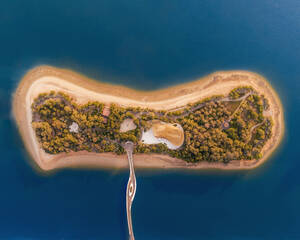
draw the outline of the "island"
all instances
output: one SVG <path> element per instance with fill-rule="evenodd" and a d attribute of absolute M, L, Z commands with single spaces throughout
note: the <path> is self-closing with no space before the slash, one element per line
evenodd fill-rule
<path fill-rule="evenodd" d="M 67 168 L 128 168 L 128 163 L 123 145 L 130 140 L 134 145 L 133 153 L 136 168 L 232 169 L 250 169 L 261 165 L 274 151 L 281 141 L 284 131 L 283 109 L 279 97 L 265 78 L 258 74 L 246 71 L 223 71 L 213 73 L 198 80 L 155 91 L 139 91 L 122 86 L 114 85 L 93 80 L 72 71 L 48 66 L 39 66 L 27 72 L 20 82 L 13 96 L 13 115 L 26 148 L 31 157 L 33 165 L 39 169 L 45 171 Z"/>

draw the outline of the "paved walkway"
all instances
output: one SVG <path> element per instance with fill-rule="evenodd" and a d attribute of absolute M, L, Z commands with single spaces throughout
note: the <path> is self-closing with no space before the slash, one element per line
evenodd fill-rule
<path fill-rule="evenodd" d="M 131 213 L 131 209 L 132 203 L 134 199 L 136 191 L 136 179 L 134 169 L 132 153 L 133 153 L 134 144 L 131 142 L 129 141 L 124 144 L 124 149 L 126 150 L 129 163 L 130 170 L 130 174 L 129 179 L 127 184 L 126 197 L 126 204 L 127 216 L 129 235 L 129 240 L 135 240 L 133 231 Z"/>

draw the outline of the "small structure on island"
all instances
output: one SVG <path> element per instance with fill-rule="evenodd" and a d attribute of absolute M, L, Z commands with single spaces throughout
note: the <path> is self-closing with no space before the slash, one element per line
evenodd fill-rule
<path fill-rule="evenodd" d="M 107 123 L 107 118 L 109 117 L 110 113 L 110 106 L 109 105 L 105 105 L 102 112 L 102 116 L 104 117 L 104 122 Z"/>
<path fill-rule="evenodd" d="M 222 129 L 226 130 L 227 129 L 230 127 L 229 122 L 230 121 L 224 121 L 222 124 Z"/>
<path fill-rule="evenodd" d="M 79 127 L 77 123 L 75 122 L 73 122 L 69 127 L 69 131 L 74 133 L 78 133 L 79 129 Z"/>

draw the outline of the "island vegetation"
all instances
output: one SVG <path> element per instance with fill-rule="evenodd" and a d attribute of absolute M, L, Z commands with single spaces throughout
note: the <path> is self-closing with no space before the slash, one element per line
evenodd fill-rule
<path fill-rule="evenodd" d="M 40 145 L 45 152 L 52 155 L 63 153 L 85 151 L 98 153 L 111 152 L 119 155 L 124 153 L 122 143 L 129 140 L 135 143 L 135 153 L 156 153 L 168 155 L 189 162 L 220 162 L 226 164 L 233 160 L 245 160 L 260 159 L 262 155 L 262 149 L 272 134 L 272 117 L 265 114 L 269 108 L 268 100 L 251 87 L 247 86 L 240 86 L 235 88 L 226 96 L 219 95 L 210 97 L 183 107 L 167 110 L 156 110 L 148 108 L 134 107 L 124 107 L 113 103 L 109 105 L 96 101 L 91 101 L 84 104 L 77 104 L 76 100 L 65 93 L 52 91 L 39 94 L 34 100 L 31 107 L 32 111 L 32 126 Z M 184 143 L 177 149 L 170 149 L 164 144 L 145 144 L 140 140 L 143 132 L 150 128 L 155 120 L 173 124 L 180 124 L 184 132 Z M 137 127 L 126 132 L 120 132 L 120 126 L 125 119 L 131 119 Z M 75 123 L 79 129 L 73 132 L 70 126 Z M 109 110 L 109 114 L 104 114 L 105 107 Z"/>

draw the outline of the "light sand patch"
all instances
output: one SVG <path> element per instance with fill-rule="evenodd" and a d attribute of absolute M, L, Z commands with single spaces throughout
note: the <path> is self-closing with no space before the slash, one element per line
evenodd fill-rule
<path fill-rule="evenodd" d="M 131 118 L 127 118 L 121 123 L 120 128 L 120 132 L 125 132 L 130 131 L 136 129 L 137 126 L 136 126 Z"/>
<path fill-rule="evenodd" d="M 148 129 L 150 130 L 144 131 L 143 130 L 142 135 L 141 142 L 145 144 L 160 144 L 160 143 L 164 144 L 170 149 L 174 150 L 180 147 L 181 146 L 176 146 L 169 141 L 169 140 L 164 138 L 156 137 L 154 133 L 153 128 Z"/>

